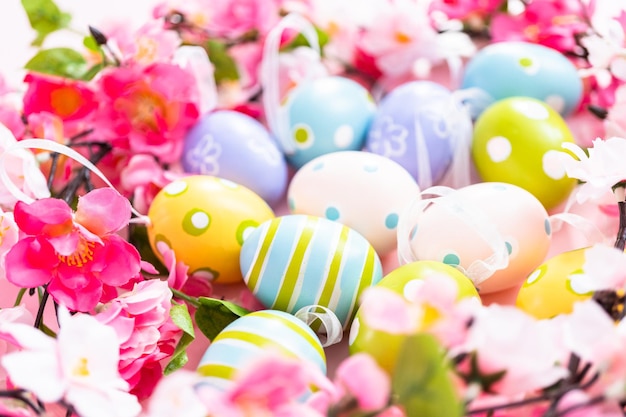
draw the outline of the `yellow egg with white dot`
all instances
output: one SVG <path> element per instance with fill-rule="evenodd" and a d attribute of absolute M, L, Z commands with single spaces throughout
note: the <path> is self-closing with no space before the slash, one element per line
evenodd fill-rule
<path fill-rule="evenodd" d="M 588 247 L 564 252 L 554 256 L 541 265 L 530 274 L 519 291 L 516 302 L 517 307 L 539 319 L 547 319 L 558 315 L 571 313 L 576 302 L 587 300 L 592 297 L 592 293 L 580 289 L 573 285 L 571 279 L 572 275 L 581 273 L 585 260 L 585 253 Z"/>
<path fill-rule="evenodd" d="M 189 274 L 206 277 L 209 281 L 220 283 L 235 283 L 243 281 L 239 265 L 239 257 L 242 245 L 246 237 L 260 224 L 275 217 L 273 210 L 260 196 L 248 188 L 225 179 L 207 175 L 193 175 L 173 181 L 160 191 L 152 202 L 148 214 L 150 222 L 147 229 L 150 244 L 155 254 L 163 261 L 163 251 L 168 247 L 172 249 L 178 261 L 184 262 L 189 268 Z"/>

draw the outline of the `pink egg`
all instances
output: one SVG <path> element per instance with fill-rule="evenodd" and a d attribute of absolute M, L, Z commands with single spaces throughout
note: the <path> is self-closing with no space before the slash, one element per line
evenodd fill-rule
<path fill-rule="evenodd" d="M 518 287 L 530 273 L 543 262 L 550 247 L 551 231 L 548 214 L 540 201 L 529 192 L 515 185 L 495 182 L 485 182 L 464 187 L 447 195 L 419 201 L 403 214 L 398 229 L 398 239 L 400 255 L 404 263 L 420 260 L 434 260 L 458 267 L 472 280 L 483 295 Z"/>

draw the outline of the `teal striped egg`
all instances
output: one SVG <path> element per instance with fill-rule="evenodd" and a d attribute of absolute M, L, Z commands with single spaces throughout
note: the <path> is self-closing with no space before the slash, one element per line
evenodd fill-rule
<path fill-rule="evenodd" d="M 345 329 L 353 317 L 359 297 L 364 289 L 375 284 L 383 278 L 381 262 L 372 245 L 358 232 L 340 223 L 316 216 L 295 214 L 281 216 L 264 222 L 251 232 L 244 242 L 240 254 L 241 272 L 248 287 L 262 304 L 267 308 L 296 313 L 300 308 L 313 305 L 320 305 L 333 311 Z"/>
<path fill-rule="evenodd" d="M 198 371 L 213 386 L 220 389 L 226 389 L 231 385 L 237 371 L 243 368 L 253 360 L 257 359 L 262 352 L 272 349 L 288 357 L 296 358 L 311 363 L 319 368 L 322 373 L 326 374 L 326 359 L 324 350 L 320 341 L 317 336 L 304 322 L 292 315 L 281 311 L 273 310 L 262 310 L 253 312 L 239 318 L 231 323 L 218 334 L 208 348 L 199 362 Z"/>

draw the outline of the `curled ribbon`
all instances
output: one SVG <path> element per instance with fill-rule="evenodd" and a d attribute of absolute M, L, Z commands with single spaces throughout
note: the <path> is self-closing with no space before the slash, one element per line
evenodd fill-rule
<path fill-rule="evenodd" d="M 309 305 L 301 308 L 293 315 L 304 322 L 309 326 L 319 320 L 321 327 L 317 334 L 325 334 L 324 340 L 321 340 L 322 346 L 325 347 L 339 343 L 342 339 L 343 335 L 343 326 L 333 311 L 324 306 L 316 305 Z"/>
<path fill-rule="evenodd" d="M 400 264 L 405 264 L 417 261 L 421 259 L 412 246 L 412 239 L 411 232 L 418 223 L 425 210 L 433 204 L 439 205 L 448 211 L 450 215 L 459 217 L 477 233 L 478 237 L 488 245 L 491 250 L 491 254 L 483 259 L 476 259 L 466 268 L 456 266 L 477 286 L 489 278 L 497 271 L 507 267 L 509 260 L 508 252 L 505 241 L 495 226 L 479 208 L 459 197 L 457 191 L 451 188 L 442 186 L 435 186 L 421 192 L 419 197 L 410 204 L 399 217 L 397 230 L 398 248 L 398 256 Z M 434 197 L 423 198 L 428 195 L 432 195 Z"/>
<path fill-rule="evenodd" d="M 9 192 L 17 199 L 27 203 L 31 203 L 35 200 L 23 192 L 14 184 L 7 172 L 5 159 L 9 153 L 22 149 L 39 149 L 62 154 L 71 158 L 81 164 L 99 177 L 108 186 L 119 193 L 101 170 L 85 157 L 73 149 L 67 146 L 50 140 L 37 138 L 21 140 L 15 143 L 4 151 L 0 157 L 0 179 Z M 149 224 L 149 218 L 138 212 L 131 204 L 131 210 L 138 218 L 134 221 Z"/>

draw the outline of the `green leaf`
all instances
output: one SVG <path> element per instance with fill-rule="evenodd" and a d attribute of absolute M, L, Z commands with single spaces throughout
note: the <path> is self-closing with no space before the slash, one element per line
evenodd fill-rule
<path fill-rule="evenodd" d="M 41 46 L 46 37 L 51 33 L 67 27 L 71 19 L 71 15 L 60 10 L 53 0 L 21 0 L 22 5 L 27 15 L 31 26 L 37 33 L 37 37 L 32 43 L 33 46 Z"/>
<path fill-rule="evenodd" d="M 38 53 L 25 64 L 25 69 L 32 71 L 59 76 L 67 78 L 78 79 L 82 79 L 88 70 L 85 58 L 78 52 L 72 49 L 61 47 L 42 50 Z"/>
<path fill-rule="evenodd" d="M 198 327 L 209 340 L 213 340 L 222 330 L 236 319 L 249 313 L 250 311 L 238 305 L 228 301 L 218 299 L 203 297 L 198 298 L 200 304 L 195 313 L 195 320 Z"/>
<path fill-rule="evenodd" d="M 93 36 L 89 35 L 90 36 L 85 36 L 83 40 L 83 45 L 88 49 L 95 52 L 99 52 L 100 50 L 100 46 L 97 42 Z"/>
<path fill-rule="evenodd" d="M 218 41 L 213 40 L 209 40 L 206 45 L 207 53 L 210 60 L 215 68 L 214 76 L 217 83 L 224 81 L 232 81 L 240 79 L 236 64 L 232 57 L 228 54 L 228 50 L 224 44 Z"/>
<path fill-rule="evenodd" d="M 285 51 L 292 50 L 298 47 L 305 46 L 309 46 L 310 48 L 310 43 L 308 42 L 306 37 L 300 32 L 290 43 L 281 49 Z M 316 25 L 315 29 L 318 37 L 318 43 L 321 51 L 323 48 L 329 41 L 329 37 L 327 33 L 318 27 Z"/>
<path fill-rule="evenodd" d="M 445 357 L 443 348 L 434 336 L 426 333 L 418 333 L 407 338 L 401 349 L 396 368 L 392 378 L 392 390 L 394 394 L 396 403 L 404 407 L 407 415 L 412 416 L 445 417 L 461 417 L 463 413 L 463 407 L 452 381 L 450 365 Z"/>
<path fill-rule="evenodd" d="M 171 359 L 163 371 L 165 375 L 169 374 L 182 367 L 188 362 L 188 357 L 186 353 L 186 349 L 191 342 L 195 339 L 195 333 L 192 319 L 185 303 L 181 304 L 173 303 L 170 310 L 170 316 L 172 320 L 183 332 L 183 334 L 176 347 Z"/>

